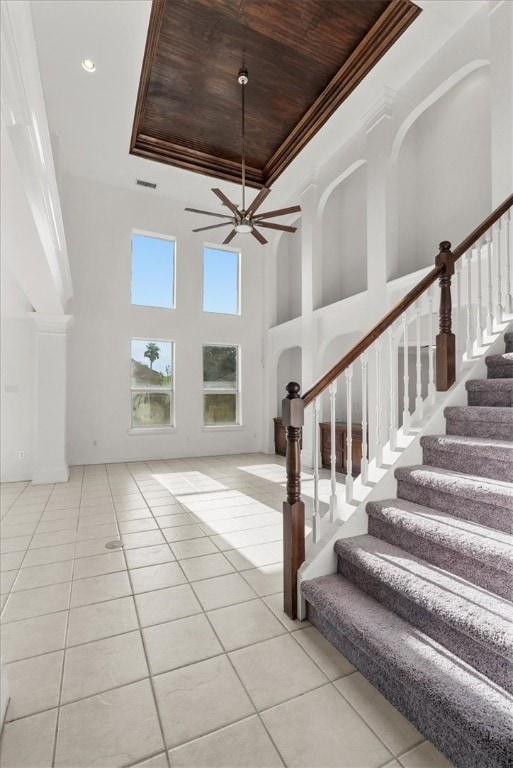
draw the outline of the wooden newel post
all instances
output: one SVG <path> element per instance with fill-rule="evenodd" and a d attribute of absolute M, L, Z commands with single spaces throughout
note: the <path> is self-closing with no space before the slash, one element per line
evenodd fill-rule
<path fill-rule="evenodd" d="M 304 423 L 304 404 L 299 394 L 300 388 L 299 383 L 291 382 L 286 388 L 288 394 L 282 402 L 282 423 L 286 429 L 286 448 L 287 498 L 283 505 L 283 547 L 284 587 L 284 610 L 291 619 L 295 619 L 297 615 L 297 572 L 305 558 L 304 513 L 304 504 L 301 500 L 301 451 L 300 444 L 302 427 Z"/>
<path fill-rule="evenodd" d="M 454 258 L 451 250 L 451 242 L 445 241 L 440 244 L 440 251 L 435 260 L 435 266 L 443 266 L 444 270 L 439 279 L 440 288 L 439 333 L 436 337 L 436 391 L 447 391 L 455 381 L 456 369 L 455 336 L 452 332 L 452 319 L 451 312 L 452 308 L 451 295 L 451 278 L 455 271 L 454 266 Z"/>

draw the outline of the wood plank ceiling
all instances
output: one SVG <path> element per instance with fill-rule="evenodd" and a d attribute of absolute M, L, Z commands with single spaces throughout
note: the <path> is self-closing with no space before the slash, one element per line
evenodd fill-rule
<path fill-rule="evenodd" d="M 249 73 L 249 84 L 245 86 L 247 184 L 258 187 L 272 183 L 421 12 L 411 0 L 153 0 L 134 120 L 130 150 L 133 154 L 231 181 L 241 182 L 241 87 L 236 80 L 238 72 L 243 64 Z"/>

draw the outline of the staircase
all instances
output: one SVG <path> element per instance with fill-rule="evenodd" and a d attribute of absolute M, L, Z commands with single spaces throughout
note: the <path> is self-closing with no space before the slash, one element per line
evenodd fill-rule
<path fill-rule="evenodd" d="M 446 434 L 421 438 L 424 464 L 396 469 L 397 498 L 367 503 L 368 534 L 339 540 L 335 546 L 339 572 L 302 582 L 302 594 L 307 603 L 307 618 L 428 738 L 460 768 L 505 768 L 513 765 L 513 535 L 513 333 L 507 333 L 505 354 L 486 357 L 488 379 L 467 382 L 468 406 L 445 408 Z"/>

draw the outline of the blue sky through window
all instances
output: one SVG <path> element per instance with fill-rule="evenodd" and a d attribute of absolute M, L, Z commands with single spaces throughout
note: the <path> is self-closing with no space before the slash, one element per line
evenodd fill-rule
<path fill-rule="evenodd" d="M 239 298 L 238 294 L 239 284 L 239 253 L 235 252 L 205 247 L 204 252 L 203 306 L 203 311 L 230 314 L 239 314 Z"/>
<path fill-rule="evenodd" d="M 133 233 L 132 238 L 132 304 L 168 308 L 174 307 L 174 241 Z"/>

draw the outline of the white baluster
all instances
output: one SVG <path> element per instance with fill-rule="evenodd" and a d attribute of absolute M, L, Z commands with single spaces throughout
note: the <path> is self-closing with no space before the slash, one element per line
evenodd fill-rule
<path fill-rule="evenodd" d="M 375 450 L 376 466 L 381 468 L 383 460 L 382 422 L 381 403 L 381 390 L 382 386 L 381 377 L 381 358 L 382 340 L 380 336 L 375 343 L 376 365 L 376 441 Z"/>
<path fill-rule="evenodd" d="M 313 502 L 312 525 L 312 536 L 314 544 L 321 539 L 320 523 L 319 500 L 319 457 L 320 453 L 319 446 L 319 424 L 320 402 L 320 398 L 316 398 L 313 402 Z"/>
<path fill-rule="evenodd" d="M 367 388 L 368 366 L 368 359 L 367 354 L 365 351 L 361 356 L 362 388 L 362 444 L 361 467 L 361 482 L 365 485 L 368 481 L 368 455 L 367 432 L 368 428 L 367 409 Z"/>
<path fill-rule="evenodd" d="M 487 336 L 491 336 L 493 333 L 493 316 L 492 271 L 492 231 L 490 230 L 486 233 L 487 253 L 487 267 L 488 289 L 488 301 L 486 323 Z"/>
<path fill-rule="evenodd" d="M 403 430 L 404 434 L 409 434 L 411 421 L 409 407 L 409 372 L 408 365 L 409 361 L 408 346 L 408 326 L 406 313 L 403 313 L 402 317 L 403 325 L 403 348 L 404 352 L 403 357 L 403 386 L 404 390 L 403 395 Z"/>
<path fill-rule="evenodd" d="M 346 502 L 351 502 L 353 497 L 352 457 L 352 364 L 345 370 L 346 388 L 346 422 L 347 426 L 346 447 L 347 451 L 346 456 L 346 479 L 345 483 L 346 497 Z"/>
<path fill-rule="evenodd" d="M 496 317 L 496 322 L 500 325 L 503 321 L 504 308 L 502 304 L 502 287 L 501 264 L 501 234 L 500 219 L 495 224 L 493 228 L 494 242 L 494 255 L 496 260 L 497 278 L 497 294 Z"/>
<path fill-rule="evenodd" d="M 509 209 L 503 217 L 505 236 L 505 257 L 506 279 L 505 311 L 509 314 L 513 313 L 513 301 L 511 292 L 510 253 L 510 234 L 509 230 L 510 222 L 510 212 Z"/>
<path fill-rule="evenodd" d="M 462 266 L 461 259 L 458 259 L 455 263 L 456 289 L 456 311 L 454 320 L 456 345 L 456 353 L 455 366 L 456 372 L 457 374 L 461 366 L 462 357 L 460 324 L 461 312 L 461 276 Z"/>
<path fill-rule="evenodd" d="M 483 316 L 482 293 L 482 285 L 481 262 L 483 242 L 480 242 L 477 248 L 477 300 L 476 323 L 476 341 L 477 347 L 482 347 L 483 343 Z"/>
<path fill-rule="evenodd" d="M 330 507 L 330 519 L 332 523 L 336 519 L 338 506 L 337 491 L 336 468 L 336 405 L 337 383 L 336 380 L 329 385 L 330 405 L 330 441 L 331 449 L 330 460 L 331 482 Z"/>
<path fill-rule="evenodd" d="M 390 420 L 389 437 L 391 450 L 397 449 L 397 389 L 396 385 L 397 367 L 397 360 L 396 349 L 393 326 L 388 329 L 389 343 L 390 373 Z"/>
<path fill-rule="evenodd" d="M 472 283 L 471 279 L 472 269 L 472 249 L 471 247 L 465 255 L 467 270 L 467 314 L 466 337 L 466 356 L 469 361 L 473 356 L 473 318 L 472 295 Z"/>
<path fill-rule="evenodd" d="M 415 416 L 418 421 L 423 418 L 422 380 L 421 340 L 421 315 L 420 298 L 415 302 L 416 324 L 416 388 L 415 411 Z"/>
<path fill-rule="evenodd" d="M 436 397 L 436 387 L 434 377 L 434 354 L 435 340 L 434 335 L 433 312 L 434 286 L 432 285 L 428 290 L 428 401 L 429 405 L 434 405 Z"/>

